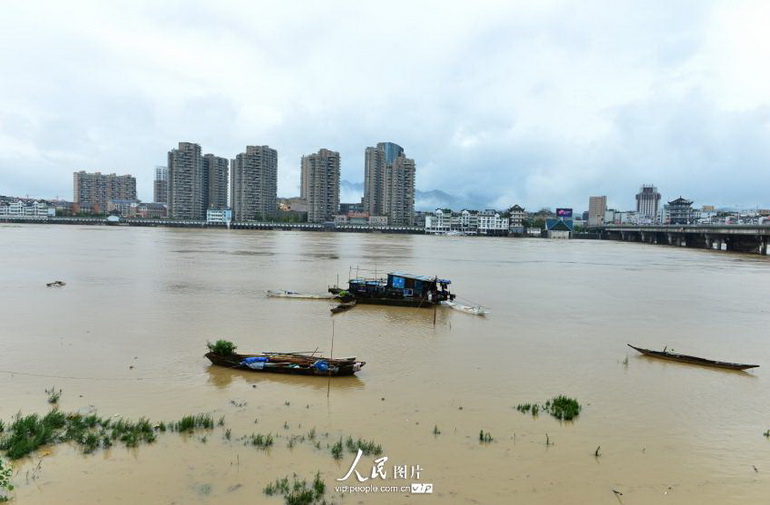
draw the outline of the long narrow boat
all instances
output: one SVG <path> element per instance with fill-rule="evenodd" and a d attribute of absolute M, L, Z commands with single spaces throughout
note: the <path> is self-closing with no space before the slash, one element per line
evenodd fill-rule
<path fill-rule="evenodd" d="M 339 313 L 350 309 L 356 306 L 357 302 L 355 299 L 348 302 L 342 302 L 335 306 L 330 309 L 333 314 Z"/>
<path fill-rule="evenodd" d="M 308 299 L 332 299 L 335 295 L 331 293 L 323 293 L 319 294 L 311 293 L 303 293 L 285 290 L 267 290 L 266 295 L 269 297 L 285 298 Z"/>
<path fill-rule="evenodd" d="M 281 373 L 301 375 L 332 376 L 349 376 L 355 374 L 366 364 L 362 361 L 358 361 L 356 357 L 336 358 L 331 359 L 310 353 L 280 353 L 268 352 L 253 354 L 242 354 L 234 353 L 225 355 L 213 352 L 209 352 L 204 355 L 214 365 L 242 370 L 262 372 Z"/>
<path fill-rule="evenodd" d="M 451 300 L 444 300 L 440 304 L 455 310 L 467 313 L 473 315 L 484 316 L 490 312 L 482 306 L 474 306 L 462 304 L 456 302 Z"/>
<path fill-rule="evenodd" d="M 669 352 L 664 349 L 663 351 L 657 351 L 636 347 L 630 344 L 626 345 L 647 356 L 698 365 L 721 368 L 735 370 L 744 370 L 752 368 L 759 367 L 759 365 L 753 364 L 747 364 L 719 361 L 688 355 Z"/>

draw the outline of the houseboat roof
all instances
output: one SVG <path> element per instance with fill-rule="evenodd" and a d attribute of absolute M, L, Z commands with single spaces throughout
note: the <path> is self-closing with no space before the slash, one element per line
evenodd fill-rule
<path fill-rule="evenodd" d="M 389 275 L 413 279 L 418 280 L 425 282 L 431 282 L 436 281 L 443 284 L 451 284 L 451 280 L 446 279 L 442 279 L 435 277 L 420 275 L 415 275 L 410 273 L 398 271 L 389 272 L 388 276 Z"/>

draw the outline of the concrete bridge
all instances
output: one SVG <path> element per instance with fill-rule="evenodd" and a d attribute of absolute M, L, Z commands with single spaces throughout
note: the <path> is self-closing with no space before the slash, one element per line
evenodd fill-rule
<path fill-rule="evenodd" d="M 227 229 L 226 223 L 188 220 L 158 219 L 144 218 L 121 218 L 119 222 L 111 223 L 102 217 L 30 217 L 0 216 L 0 222 L 31 224 L 60 224 L 83 225 L 105 225 L 155 227 L 199 228 Z M 351 224 L 331 226 L 315 223 L 297 223 L 242 221 L 233 221 L 229 224 L 231 229 L 246 230 L 316 231 L 325 231 L 371 233 L 379 233 L 424 234 L 424 228 L 416 226 L 390 226 L 356 225 Z"/>
<path fill-rule="evenodd" d="M 607 225 L 601 231 L 601 239 L 679 246 L 693 248 L 722 250 L 766 255 L 770 238 L 770 225 Z"/>

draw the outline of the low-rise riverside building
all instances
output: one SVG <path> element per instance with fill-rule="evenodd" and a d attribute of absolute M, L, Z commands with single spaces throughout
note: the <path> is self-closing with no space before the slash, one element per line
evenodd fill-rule
<path fill-rule="evenodd" d="M 0 204 L 0 216 L 15 218 L 41 218 L 54 217 L 56 213 L 55 207 L 44 201 L 30 201 L 16 200 L 4 204 Z"/>
<path fill-rule="evenodd" d="M 499 212 L 492 209 L 487 209 L 478 213 L 478 234 L 492 236 L 504 236 L 508 235 L 510 222 L 508 217 L 502 217 Z"/>
<path fill-rule="evenodd" d="M 457 213 L 447 209 L 436 209 L 433 214 L 425 215 L 425 233 L 440 235 L 450 234 L 465 235 L 488 235 L 503 236 L 507 235 L 510 226 L 508 217 L 502 217 L 499 212 L 489 209 L 481 212 L 466 209 Z"/>

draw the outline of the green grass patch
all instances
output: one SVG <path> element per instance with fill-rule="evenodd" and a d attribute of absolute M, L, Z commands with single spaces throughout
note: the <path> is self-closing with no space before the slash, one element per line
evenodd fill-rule
<path fill-rule="evenodd" d="M 62 394 L 62 390 L 60 389 L 57 391 L 54 385 L 49 389 L 45 389 L 45 392 L 48 396 L 48 404 L 57 404 Z"/>
<path fill-rule="evenodd" d="M 331 448 L 331 452 L 334 459 L 337 460 L 341 459 L 343 454 L 343 445 L 341 437 L 340 440 L 334 444 Z"/>
<path fill-rule="evenodd" d="M 273 435 L 269 434 L 265 435 L 259 434 L 253 434 L 247 438 L 247 444 L 260 448 L 265 449 L 272 446 L 274 443 Z"/>
<path fill-rule="evenodd" d="M 325 483 L 320 479 L 320 472 L 317 472 L 312 482 L 308 483 L 307 481 L 298 479 L 296 474 L 293 475 L 291 481 L 286 477 L 279 479 L 265 487 L 263 492 L 268 496 L 280 495 L 284 497 L 284 501 L 286 505 L 318 505 L 325 504 L 324 496 L 326 489 Z"/>
<path fill-rule="evenodd" d="M 183 432 L 191 432 L 197 429 L 214 429 L 214 422 L 212 416 L 209 414 L 198 414 L 196 415 L 187 415 L 178 421 L 170 424 L 172 431 Z"/>
<path fill-rule="evenodd" d="M 232 355 L 237 347 L 233 342 L 221 339 L 218 339 L 213 345 L 211 342 L 207 342 L 207 346 L 210 352 L 222 355 Z"/>
<path fill-rule="evenodd" d="M 11 483 L 11 478 L 13 474 L 13 469 L 11 464 L 0 458 L 0 502 L 4 502 L 10 500 L 9 492 L 13 491 L 14 487 Z"/>
<path fill-rule="evenodd" d="M 345 445 L 350 452 L 356 453 L 360 449 L 365 456 L 372 455 L 378 456 L 382 454 L 382 448 L 380 444 L 376 444 L 373 440 L 366 441 L 359 438 L 358 440 L 354 441 L 349 435 L 345 442 Z"/>
<path fill-rule="evenodd" d="M 560 420 L 571 420 L 578 416 L 582 408 L 576 399 L 567 397 L 562 394 L 547 401 L 543 405 L 528 403 L 520 404 L 515 407 L 519 412 L 526 413 L 530 412 L 534 417 L 538 415 L 540 410 L 547 412 L 554 417 Z"/>
<path fill-rule="evenodd" d="M 567 397 L 562 395 L 559 395 L 551 400 L 547 401 L 544 407 L 544 410 L 548 411 L 552 416 L 560 420 L 571 420 L 578 416 L 582 408 L 576 399 Z"/>
<path fill-rule="evenodd" d="M 103 418 L 95 414 L 64 413 L 55 408 L 43 416 L 36 414 L 24 416 L 19 412 L 8 426 L 0 432 L 0 449 L 10 459 L 15 460 L 31 454 L 43 446 L 64 443 L 73 443 L 81 448 L 84 453 L 92 453 L 101 448 L 108 448 L 120 442 L 127 447 L 136 447 L 142 444 L 154 443 L 158 432 L 166 431 L 166 423 L 161 423 L 154 425 L 145 417 L 135 421 L 121 418 L 117 419 Z M 170 423 L 173 431 L 190 432 L 200 428 L 211 429 L 214 424 L 209 414 L 200 414 L 187 416 L 175 423 Z"/>

